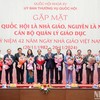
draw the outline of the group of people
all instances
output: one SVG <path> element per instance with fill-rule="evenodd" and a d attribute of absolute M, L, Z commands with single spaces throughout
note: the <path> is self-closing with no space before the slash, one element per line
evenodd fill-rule
<path fill-rule="evenodd" d="M 53 54 L 52 51 L 52 49 L 50 48 L 47 49 L 47 54 L 43 55 L 42 54 L 42 50 L 40 49 L 37 50 L 37 54 L 35 57 L 32 50 L 30 48 L 27 52 L 27 55 L 26 55 L 22 52 L 22 48 L 18 48 L 18 53 L 17 53 L 14 55 L 12 55 L 11 49 L 9 49 L 7 50 L 7 54 L 3 56 L 0 52 L 0 82 L 1 84 L 2 71 L 3 67 L 5 70 L 5 74 L 6 82 L 7 84 L 12 83 L 13 83 L 13 76 L 12 76 L 14 64 L 15 64 L 16 71 L 16 75 L 17 83 L 19 84 L 23 84 L 24 78 L 24 70 L 26 67 L 26 80 L 28 84 L 30 84 L 34 82 L 34 70 L 36 67 L 37 75 L 37 83 L 43 83 L 43 76 L 44 68 L 46 68 L 46 83 L 49 84 L 49 83 L 51 84 L 55 83 L 56 84 L 62 84 L 63 74 L 63 68 L 65 63 L 66 77 L 66 84 L 72 84 L 73 82 L 73 71 L 75 68 L 76 74 L 76 83 L 78 84 L 82 84 L 83 74 L 83 65 L 87 66 L 86 67 L 86 80 L 87 84 L 93 84 L 94 80 L 93 81 L 94 69 L 95 64 L 97 64 L 98 72 L 98 85 L 100 82 L 100 49 L 98 55 L 98 56 L 94 57 L 96 56 L 92 55 L 92 51 L 90 50 L 91 49 L 87 50 L 87 55 L 85 56 L 82 55 L 82 51 L 80 50 L 81 49 L 77 50 L 77 54 L 74 57 L 71 50 L 69 48 L 66 52 L 66 53 L 65 57 L 63 53 L 61 53 L 61 48 L 57 48 L 57 53 Z M 55 81 L 53 81 L 54 79 L 54 75 L 55 77 Z M 50 76 L 50 80 L 49 78 Z"/>

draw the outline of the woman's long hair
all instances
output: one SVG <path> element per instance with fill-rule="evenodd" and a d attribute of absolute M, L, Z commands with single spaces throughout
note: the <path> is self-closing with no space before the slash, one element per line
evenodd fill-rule
<path fill-rule="evenodd" d="M 70 56 L 72 56 L 72 52 L 69 48 L 66 52 L 66 55 L 68 55 L 68 51 L 70 51 Z"/>
<path fill-rule="evenodd" d="M 33 57 L 33 51 L 30 49 L 28 49 L 27 54 L 27 56 L 32 55 Z M 29 54 L 29 51 L 31 51 L 31 54 Z"/>

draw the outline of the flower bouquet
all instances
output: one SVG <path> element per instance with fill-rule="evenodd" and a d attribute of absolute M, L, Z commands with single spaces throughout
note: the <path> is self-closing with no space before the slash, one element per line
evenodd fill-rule
<path fill-rule="evenodd" d="M 17 68 L 18 66 L 18 68 L 22 68 L 22 66 L 26 61 L 25 55 L 24 57 L 23 55 L 19 57 L 19 60 Z"/>
<path fill-rule="evenodd" d="M 69 70 L 73 70 L 74 58 L 72 57 L 68 57 L 67 59 L 66 57 L 68 68 Z"/>
<path fill-rule="evenodd" d="M 33 77 L 33 67 L 34 57 L 29 57 L 27 60 L 28 64 L 27 65 L 27 69 L 29 73 L 30 77 Z"/>
<path fill-rule="evenodd" d="M 5 61 L 5 65 L 4 63 L 3 67 L 5 70 L 9 69 L 9 66 L 12 65 L 13 61 L 12 58 L 6 57 Z"/>
<path fill-rule="evenodd" d="M 29 70 L 33 70 L 33 67 L 34 57 L 29 57 L 27 60 L 28 64 L 27 65 L 27 69 Z"/>
<path fill-rule="evenodd" d="M 88 63 L 87 68 L 91 69 L 92 72 L 93 69 L 93 65 L 95 62 L 95 57 L 94 56 L 90 56 L 88 59 Z"/>
<path fill-rule="evenodd" d="M 0 72 L 2 70 L 3 62 L 3 55 L 0 54 Z"/>
<path fill-rule="evenodd" d="M 47 84 L 42 84 L 40 88 L 40 90 L 44 92 L 46 94 L 49 92 L 52 87 L 51 85 Z"/>
<path fill-rule="evenodd" d="M 63 59 L 62 55 L 56 55 L 54 59 L 54 60 L 56 64 L 56 69 L 57 67 L 60 72 L 61 69 L 61 63 L 63 60 Z"/>
<path fill-rule="evenodd" d="M 78 57 L 77 55 L 76 60 L 76 70 L 78 73 L 79 69 L 81 69 L 83 61 L 83 58 L 82 57 Z"/>
<path fill-rule="evenodd" d="M 45 62 L 45 61 L 44 57 L 38 57 L 36 63 L 37 61 L 37 70 L 42 70 L 42 66 Z"/>
<path fill-rule="evenodd" d="M 43 93 L 47 94 L 49 92 L 52 87 L 51 85 L 47 84 L 34 84 L 33 87 L 39 88 L 42 92 L 43 90 Z"/>

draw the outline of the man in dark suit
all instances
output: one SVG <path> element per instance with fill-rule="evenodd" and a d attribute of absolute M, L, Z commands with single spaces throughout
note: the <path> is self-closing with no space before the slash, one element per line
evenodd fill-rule
<path fill-rule="evenodd" d="M 59 68 L 56 67 L 57 62 L 56 64 L 55 62 L 55 80 L 56 84 L 62 84 L 62 73 L 63 75 L 62 71 L 63 73 L 63 68 L 64 56 L 61 52 L 61 48 L 58 47 L 57 49 L 57 53 L 53 56 L 55 57 L 56 56 L 62 56 L 63 60 L 62 60 L 61 64 L 60 68 L 61 67 L 59 71 Z M 59 80 L 58 77 L 58 73 L 59 75 Z"/>
<path fill-rule="evenodd" d="M 24 56 L 26 55 L 23 53 L 22 52 L 22 48 L 18 48 L 18 53 L 15 54 L 15 58 L 16 66 L 15 64 L 17 76 L 17 83 L 20 84 L 20 83 L 23 84 L 24 78 L 24 66 L 26 65 L 23 64 L 20 69 L 18 66 L 19 58 L 19 57 Z"/>
<path fill-rule="evenodd" d="M 9 76 L 10 74 L 10 83 L 14 82 L 13 81 L 12 75 L 13 71 L 14 56 L 11 54 L 11 50 L 9 49 L 8 48 L 7 53 L 8 54 L 4 55 L 4 62 L 6 65 L 6 61 L 5 63 L 6 58 L 10 58 L 12 61 L 11 65 L 7 65 L 9 66 L 8 69 L 5 70 L 6 74 L 6 83 L 9 84 L 8 74 Z"/>
<path fill-rule="evenodd" d="M 42 84 L 43 80 L 43 73 L 44 67 L 45 59 L 43 55 L 41 55 L 42 52 L 39 48 L 37 51 L 38 55 L 35 57 L 35 61 L 34 61 L 36 65 L 37 75 L 37 83 L 38 83 Z M 44 62 L 40 63 L 39 59 L 44 59 L 44 61 L 42 60 Z"/>
<path fill-rule="evenodd" d="M 53 77 L 54 63 L 54 54 L 50 52 L 52 52 L 52 49 L 50 48 L 47 49 L 48 53 L 46 55 L 45 53 L 46 66 L 46 82 L 48 85 L 49 81 L 49 71 L 50 73 L 50 83 L 53 84 Z"/>
<path fill-rule="evenodd" d="M 89 65 L 89 60 L 88 62 L 90 56 L 91 57 L 95 57 L 91 54 L 92 52 L 90 49 L 88 50 L 87 51 L 88 54 L 85 56 L 83 61 L 86 65 L 86 72 L 87 80 L 87 84 L 93 84 L 93 80 L 94 72 L 94 67 L 95 61 L 91 66 L 93 67 L 88 67 Z"/>
<path fill-rule="evenodd" d="M 77 53 L 74 58 L 75 58 L 74 62 L 76 71 L 76 83 L 78 84 L 82 84 L 82 82 L 83 76 L 82 78 L 83 70 L 83 61 L 82 62 L 83 59 L 83 57 L 81 53 L 83 52 L 79 49 L 78 48 Z M 78 58 L 82 59 L 81 61 L 82 61 L 81 63 L 77 63 L 77 59 L 80 59 Z M 77 67 L 80 66 L 80 68 Z"/>

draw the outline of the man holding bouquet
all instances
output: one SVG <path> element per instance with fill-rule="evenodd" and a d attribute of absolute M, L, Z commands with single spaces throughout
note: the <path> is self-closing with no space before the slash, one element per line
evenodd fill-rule
<path fill-rule="evenodd" d="M 26 65 L 24 65 L 26 61 L 25 56 L 24 52 L 23 54 L 22 52 L 22 48 L 18 48 L 18 53 L 15 54 L 15 58 L 16 66 L 15 64 L 16 68 L 17 78 L 17 83 L 20 84 L 20 83 L 23 84 L 24 78 L 24 66 Z"/>
<path fill-rule="evenodd" d="M 75 56 L 75 62 L 76 76 L 76 82 L 77 84 L 81 84 L 82 83 L 82 79 L 83 67 L 83 57 L 81 53 L 82 52 L 79 48 L 79 50 L 77 50 L 77 54 Z"/>
<path fill-rule="evenodd" d="M 91 53 L 93 52 L 89 49 L 87 52 L 89 53 L 84 57 L 84 60 L 83 60 L 86 65 L 86 70 L 87 80 L 87 84 L 93 84 L 93 80 L 94 70 L 95 59 L 93 55 Z"/>
<path fill-rule="evenodd" d="M 6 78 L 6 83 L 8 84 L 13 82 L 12 73 L 13 73 L 13 69 L 14 57 L 11 53 L 11 50 L 9 49 L 8 48 L 7 53 L 8 54 L 4 55 L 4 64 L 6 75 L 5 74 Z M 10 76 L 10 80 L 9 77 L 8 76 Z"/>
<path fill-rule="evenodd" d="M 35 61 L 37 73 L 37 83 L 38 83 L 42 84 L 43 80 L 43 72 L 44 68 L 45 58 L 42 54 L 41 56 L 42 51 L 40 50 L 41 49 L 37 50 L 38 55 L 35 57 Z"/>
<path fill-rule="evenodd" d="M 48 85 L 49 81 L 49 72 L 50 74 L 50 83 L 53 84 L 53 77 L 54 63 L 54 54 L 52 53 L 52 49 L 50 48 L 47 49 L 48 53 L 46 55 L 45 53 L 46 66 L 46 82 Z"/>
<path fill-rule="evenodd" d="M 64 56 L 61 52 L 61 48 L 59 46 L 57 49 L 57 54 L 56 52 L 54 56 L 55 66 L 55 83 L 57 84 L 59 84 L 57 83 L 62 84 L 62 74 L 63 68 Z M 59 75 L 59 80 L 58 77 L 58 73 Z"/>

